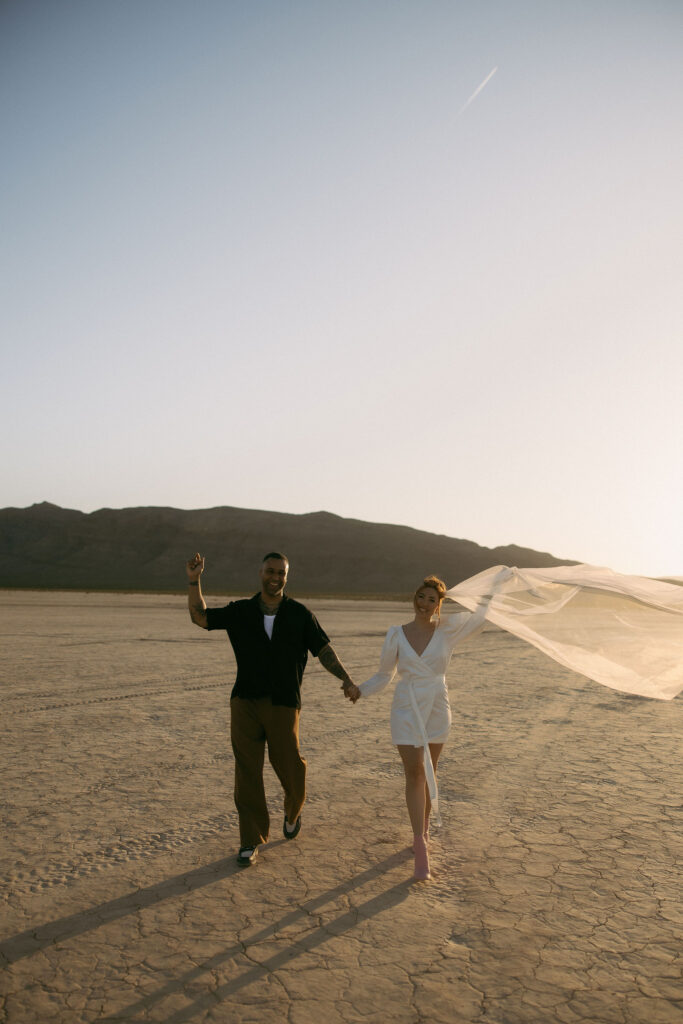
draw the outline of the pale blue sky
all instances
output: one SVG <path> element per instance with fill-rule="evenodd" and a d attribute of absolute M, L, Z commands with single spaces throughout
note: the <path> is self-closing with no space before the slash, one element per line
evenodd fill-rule
<path fill-rule="evenodd" d="M 512 542 L 627 572 L 683 575 L 683 411 L 682 6 L 679 2 L 366 0 L 232 3 L 213 0 L 6 0 L 0 7 L 0 194 L 2 233 L 3 422 L 6 441 L 0 507 L 44 500 L 82 510 L 155 504 L 191 508 L 224 505 L 301 512 L 325 509 L 344 516 L 408 525 L 493 546 Z M 458 112 L 495 67 L 497 71 L 466 109 Z"/>

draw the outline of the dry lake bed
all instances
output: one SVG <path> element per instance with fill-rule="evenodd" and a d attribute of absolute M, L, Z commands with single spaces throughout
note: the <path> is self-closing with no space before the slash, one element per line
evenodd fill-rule
<path fill-rule="evenodd" d="M 443 825 L 432 840 L 433 881 L 414 884 L 400 763 L 389 737 L 390 690 L 352 706 L 316 660 L 309 663 L 304 688 L 301 744 L 309 765 L 308 799 L 298 840 L 283 841 L 280 788 L 267 765 L 272 839 L 251 869 L 238 869 L 227 708 L 235 664 L 225 634 L 206 634 L 190 623 L 182 596 L 1 592 L 2 638 L 0 1021 L 15 1024 L 107 1021 L 327 1024 L 537 1024 L 680 1024 L 683 1019 L 683 768 L 683 699 L 660 702 L 626 696 L 574 675 L 508 634 L 489 629 L 455 654 L 448 674 L 455 726 L 439 767 Z M 407 603 L 310 600 L 342 660 L 358 682 L 374 672 L 385 629 L 411 617 Z"/>

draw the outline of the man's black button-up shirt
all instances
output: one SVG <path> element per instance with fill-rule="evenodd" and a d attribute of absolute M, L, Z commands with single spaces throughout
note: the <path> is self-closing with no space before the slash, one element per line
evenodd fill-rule
<path fill-rule="evenodd" d="M 250 599 L 238 600 L 220 608 L 206 610 L 208 630 L 225 629 L 232 645 L 237 663 L 237 677 L 231 696 L 249 699 L 271 697 L 273 705 L 301 708 L 301 685 L 309 650 L 314 657 L 329 643 L 329 639 L 313 614 L 300 602 L 283 596 L 275 617 L 271 640 L 265 630 L 264 617 L 259 605 L 259 593 Z"/>

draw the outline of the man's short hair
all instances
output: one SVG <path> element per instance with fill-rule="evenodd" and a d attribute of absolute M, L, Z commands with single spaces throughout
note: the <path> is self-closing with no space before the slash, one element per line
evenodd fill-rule
<path fill-rule="evenodd" d="M 266 554 L 263 558 L 262 563 L 264 563 L 270 559 L 274 559 L 281 560 L 285 562 L 289 565 L 289 560 L 286 555 L 282 554 L 283 553 L 273 551 Z"/>

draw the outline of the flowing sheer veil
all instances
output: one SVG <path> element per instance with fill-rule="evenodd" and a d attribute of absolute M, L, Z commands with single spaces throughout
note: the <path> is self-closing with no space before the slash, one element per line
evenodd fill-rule
<path fill-rule="evenodd" d="M 497 566 L 470 578 L 448 590 L 446 595 L 470 611 L 483 608 L 488 621 L 530 643 L 563 665 L 613 689 L 652 698 L 670 700 L 683 690 L 683 586 L 652 579 L 618 574 L 606 568 L 577 565 L 537 569 L 522 569 Z"/>

